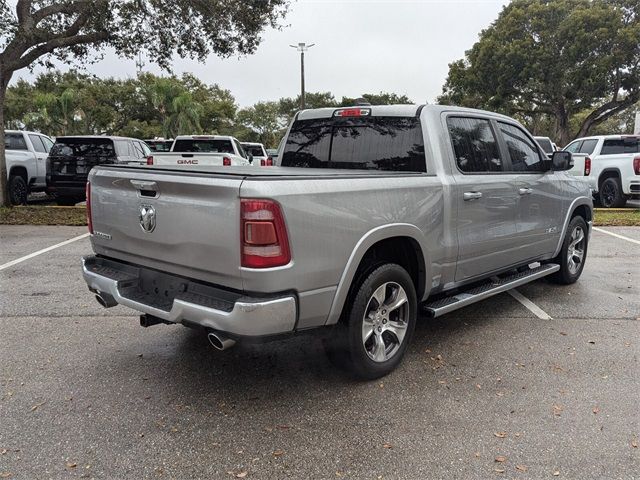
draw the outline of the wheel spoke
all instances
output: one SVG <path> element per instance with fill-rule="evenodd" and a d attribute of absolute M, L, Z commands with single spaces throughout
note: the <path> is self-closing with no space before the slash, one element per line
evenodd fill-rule
<path fill-rule="evenodd" d="M 387 327 L 387 331 L 391 333 L 397 340 L 397 345 L 401 345 L 403 340 L 406 333 L 406 323 L 402 322 L 395 322 L 389 322 Z"/>
<path fill-rule="evenodd" d="M 386 297 L 386 292 L 387 282 L 376 289 L 373 294 L 373 298 L 375 299 L 378 304 L 377 306 L 379 307 L 383 305 Z"/>
<path fill-rule="evenodd" d="M 373 359 L 378 362 L 386 361 L 386 347 L 381 334 L 375 334 L 374 339 L 374 343 L 372 351 Z"/>
<path fill-rule="evenodd" d="M 395 294 L 393 299 L 387 307 L 389 312 L 394 311 L 403 305 L 408 301 L 406 293 L 402 287 L 398 286 Z"/>
<path fill-rule="evenodd" d="M 362 330 L 362 335 L 363 343 L 366 343 L 374 332 L 375 326 L 374 328 L 373 322 L 372 322 L 367 318 L 363 321 Z"/>

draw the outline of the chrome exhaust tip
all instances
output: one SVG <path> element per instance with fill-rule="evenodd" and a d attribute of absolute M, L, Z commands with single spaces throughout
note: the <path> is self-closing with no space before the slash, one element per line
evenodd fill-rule
<path fill-rule="evenodd" d="M 101 306 L 105 308 L 109 308 L 113 307 L 117 305 L 117 303 L 114 298 L 110 295 L 98 292 L 95 296 L 95 297 L 97 301 Z"/>
<path fill-rule="evenodd" d="M 230 339 L 220 334 L 213 332 L 208 332 L 208 339 L 212 346 L 220 351 L 225 350 L 235 345 L 235 340 Z"/>

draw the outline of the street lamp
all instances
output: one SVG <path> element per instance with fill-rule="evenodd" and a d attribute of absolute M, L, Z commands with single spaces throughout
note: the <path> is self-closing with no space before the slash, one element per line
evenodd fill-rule
<path fill-rule="evenodd" d="M 304 52 L 316 44 L 311 44 L 307 45 L 306 43 L 302 42 L 295 45 L 290 45 L 290 47 L 295 48 L 300 52 L 301 64 L 301 91 L 300 108 L 301 110 L 305 109 L 305 87 L 304 64 Z"/>

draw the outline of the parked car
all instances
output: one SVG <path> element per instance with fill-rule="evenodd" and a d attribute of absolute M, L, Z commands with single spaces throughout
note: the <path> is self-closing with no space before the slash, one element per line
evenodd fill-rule
<path fill-rule="evenodd" d="M 131 138 L 110 136 L 58 136 L 47 160 L 46 175 L 47 192 L 55 196 L 58 205 L 73 205 L 85 199 L 85 190 L 88 173 L 94 166 L 104 164 L 146 165 L 151 157 L 151 152 L 148 146 L 141 140 Z"/>
<path fill-rule="evenodd" d="M 144 141 L 148 146 L 152 152 L 169 152 L 174 141 L 173 139 L 165 139 L 159 138 L 161 139 L 149 139 Z"/>
<path fill-rule="evenodd" d="M 555 151 L 557 150 L 556 146 L 550 138 L 546 137 L 537 136 L 533 138 L 538 142 L 538 144 L 549 158 L 550 158 Z"/>
<path fill-rule="evenodd" d="M 263 144 L 259 143 L 251 142 L 242 142 L 241 144 L 245 151 L 253 156 L 253 164 L 263 166 L 273 166 L 273 159 L 268 161 L 269 156 L 265 150 Z"/>
<path fill-rule="evenodd" d="M 29 194 L 33 192 L 44 191 L 46 187 L 46 158 L 53 145 L 53 141 L 45 135 L 36 132 L 8 130 L 5 133 L 5 147 L 9 200 L 14 205 L 25 204 Z"/>
<path fill-rule="evenodd" d="M 251 165 L 252 157 L 243 148 L 238 140 L 233 136 L 210 135 L 184 135 L 176 137 L 170 151 L 166 153 L 154 154 L 150 164 L 155 165 L 189 166 L 198 165 L 217 165 L 221 166 L 244 165 Z"/>
<path fill-rule="evenodd" d="M 585 178 L 589 183 L 594 197 L 601 206 L 607 208 L 625 206 L 628 199 L 633 197 L 640 198 L 640 137 L 629 135 L 607 135 L 578 138 L 565 147 L 564 150 L 573 154 L 574 166 L 569 172 L 576 176 Z"/>
<path fill-rule="evenodd" d="M 280 167 L 268 169 L 199 166 L 187 171 L 105 165 L 94 168 L 89 177 L 88 218 L 94 255 L 83 258 L 83 275 L 102 306 L 126 305 L 142 313 L 141 326 L 178 323 L 207 330 L 210 343 L 222 350 L 239 341 L 265 340 L 317 329 L 332 359 L 350 367 L 359 377 L 374 378 L 387 374 L 399 364 L 411 339 L 419 308 L 431 316 L 439 316 L 544 276 L 564 285 L 579 279 L 585 263 L 592 219 L 592 201 L 587 184 L 568 174 L 571 154 L 557 151 L 549 161 L 531 135 L 515 120 L 498 114 L 456 107 L 402 105 L 305 110 L 297 114 L 287 134 Z"/>

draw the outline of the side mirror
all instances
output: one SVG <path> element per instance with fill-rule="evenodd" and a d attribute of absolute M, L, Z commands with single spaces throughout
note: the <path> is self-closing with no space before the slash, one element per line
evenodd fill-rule
<path fill-rule="evenodd" d="M 553 153 L 551 158 L 552 168 L 553 171 L 566 171 L 571 169 L 574 165 L 574 164 L 571 152 L 563 151 L 557 151 Z"/>

